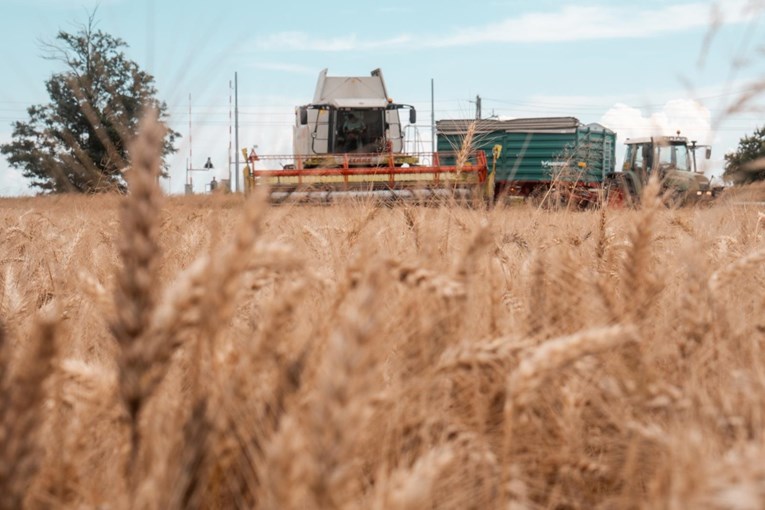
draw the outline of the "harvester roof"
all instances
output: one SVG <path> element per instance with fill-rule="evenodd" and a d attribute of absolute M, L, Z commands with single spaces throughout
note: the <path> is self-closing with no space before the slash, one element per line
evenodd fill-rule
<path fill-rule="evenodd" d="M 369 76 L 327 76 L 327 69 L 323 69 L 319 76 L 312 104 L 327 104 L 341 108 L 364 108 L 385 107 L 388 103 L 388 97 L 381 71 L 377 69 L 371 72 Z"/>

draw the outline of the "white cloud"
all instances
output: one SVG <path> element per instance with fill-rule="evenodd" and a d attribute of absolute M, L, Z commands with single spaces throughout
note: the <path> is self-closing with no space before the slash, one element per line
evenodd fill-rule
<path fill-rule="evenodd" d="M 125 0 L 49 0 L 9 0 L 13 3 L 26 6 L 35 6 L 52 8 L 71 9 L 91 9 L 97 6 L 117 5 L 124 2 Z"/>
<path fill-rule="evenodd" d="M 666 102 L 660 110 L 650 114 L 644 114 L 640 109 L 621 103 L 617 103 L 602 116 L 600 123 L 617 133 L 617 162 L 621 162 L 624 150 L 623 143 L 628 138 L 675 135 L 678 131 L 690 140 L 695 140 L 700 144 L 711 144 L 716 141 L 712 123 L 712 116 L 710 111 L 707 107 L 696 101 L 687 99 L 675 99 Z M 700 161 L 700 166 L 719 166 L 722 155 L 717 153 L 717 159 L 708 163 Z"/>
<path fill-rule="evenodd" d="M 528 13 L 486 25 L 461 29 L 451 36 L 414 35 L 404 34 L 392 38 L 373 40 L 363 40 L 356 33 L 341 37 L 325 38 L 317 37 L 301 32 L 283 32 L 264 37 L 256 41 L 255 46 L 261 50 L 317 51 L 332 52 L 421 47 L 445 47 L 464 46 L 485 43 L 536 43 L 607 39 L 650 38 L 659 34 L 711 27 L 713 23 L 712 2 L 694 2 L 653 7 L 645 5 L 641 6 L 587 5 L 565 6 L 558 11 Z M 722 16 L 714 21 L 720 24 L 740 23 L 752 19 L 760 14 L 761 9 L 747 0 L 728 0 L 715 11 Z"/>
<path fill-rule="evenodd" d="M 408 46 L 416 42 L 411 35 L 403 35 L 393 38 L 378 40 L 362 40 L 355 34 L 342 37 L 326 38 L 315 38 L 305 33 L 299 32 L 281 32 L 256 40 L 255 47 L 260 50 L 280 50 L 333 52 L 371 50 Z"/>
<path fill-rule="evenodd" d="M 675 32 L 710 27 L 710 3 L 699 3 L 667 5 L 658 8 L 629 6 L 567 6 L 559 11 L 530 13 L 479 28 L 463 29 L 452 37 L 435 39 L 428 42 L 430 46 L 455 46 L 491 42 L 497 43 L 556 42 L 605 39 L 649 38 L 662 33 Z M 737 23 L 748 19 L 754 14 L 745 9 L 745 2 L 738 0 L 727 1 L 724 10 L 722 23 Z"/>
<path fill-rule="evenodd" d="M 253 68 L 262 70 L 273 71 L 295 74 L 314 75 L 318 75 L 319 69 L 314 67 L 278 62 L 255 62 L 250 64 Z"/>
<path fill-rule="evenodd" d="M 22 176 L 21 172 L 9 166 L 4 156 L 0 154 L 0 196 L 12 196 L 31 195 L 35 193 L 30 189 L 28 180 Z M 11 137 L 10 133 L 4 132 L 0 132 L 0 145 L 10 141 Z"/>
<path fill-rule="evenodd" d="M 693 100 L 683 99 L 675 99 L 667 102 L 661 110 L 645 116 L 641 110 L 622 103 L 617 103 L 603 115 L 600 122 L 604 125 L 617 132 L 620 140 L 637 137 L 652 136 L 673 135 L 680 131 L 682 135 L 705 144 L 712 140 L 712 122 L 710 110 L 703 105 Z"/>
<path fill-rule="evenodd" d="M 381 14 L 403 14 L 410 13 L 413 11 L 412 7 L 398 6 L 388 6 L 384 5 L 377 8 L 377 12 Z"/>
<path fill-rule="evenodd" d="M 34 191 L 29 186 L 29 182 L 21 174 L 21 172 L 15 169 L 8 167 L 2 163 L 0 163 L 0 196 L 14 196 L 33 195 Z"/>

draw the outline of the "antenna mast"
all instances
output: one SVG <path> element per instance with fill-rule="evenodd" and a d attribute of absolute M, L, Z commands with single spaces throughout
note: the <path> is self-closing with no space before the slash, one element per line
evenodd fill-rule
<path fill-rule="evenodd" d="M 234 85 L 234 109 L 235 120 L 234 118 L 235 126 L 235 166 L 234 173 L 235 177 L 234 184 L 235 182 L 234 191 L 239 191 L 239 122 L 238 99 L 238 73 L 235 72 Z"/>

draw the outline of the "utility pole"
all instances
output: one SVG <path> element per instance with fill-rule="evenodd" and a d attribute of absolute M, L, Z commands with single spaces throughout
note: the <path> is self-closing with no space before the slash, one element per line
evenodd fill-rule
<path fill-rule="evenodd" d="M 188 126 L 188 136 L 189 150 L 186 168 L 186 177 L 184 187 L 184 193 L 187 195 L 193 194 L 193 183 L 191 179 L 191 171 L 193 155 L 192 148 L 192 96 L 189 92 L 189 106 L 188 113 L 189 111 Z"/>
<path fill-rule="evenodd" d="M 477 94 L 475 103 L 476 105 L 476 120 L 481 120 L 482 116 L 482 111 L 481 98 L 479 94 L 478 96 Z"/>
<path fill-rule="evenodd" d="M 434 79 L 431 79 L 431 150 L 432 156 L 436 151 L 436 134 L 435 121 L 434 98 Z"/>
<path fill-rule="evenodd" d="M 239 164 L 239 121 L 238 98 L 238 73 L 235 72 L 234 86 L 235 106 L 235 151 L 235 158 L 234 173 L 235 177 L 234 182 L 234 192 L 239 191 L 239 175 L 240 171 Z"/>
<path fill-rule="evenodd" d="M 228 150 L 228 164 L 227 168 L 228 174 L 228 183 L 229 191 L 232 191 L 232 172 L 233 156 L 232 152 L 233 148 L 233 81 L 229 79 L 229 104 L 228 119 L 229 123 L 228 128 L 229 139 Z"/>

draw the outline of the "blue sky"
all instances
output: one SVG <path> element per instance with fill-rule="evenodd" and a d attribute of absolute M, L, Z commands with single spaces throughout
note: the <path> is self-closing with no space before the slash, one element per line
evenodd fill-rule
<path fill-rule="evenodd" d="M 100 0 L 97 26 L 129 43 L 128 55 L 155 76 L 160 98 L 169 103 L 172 126 L 182 133 L 177 156 L 171 159 L 171 178 L 163 184 L 168 191 L 182 192 L 189 149 L 189 94 L 192 106 L 193 166 L 200 168 L 209 155 L 217 168 L 211 173 L 193 173 L 194 187 L 201 191 L 212 176 L 226 178 L 229 140 L 229 81 L 239 72 L 240 146 L 257 145 L 259 153 L 290 153 L 294 105 L 310 102 L 319 71 L 327 66 L 331 75 L 360 75 L 382 67 L 390 95 L 398 102 L 417 105 L 419 130 L 429 148 L 430 80 L 435 79 L 436 119 L 474 116 L 474 96 L 482 95 L 484 114 L 503 117 L 574 116 L 585 122 L 600 122 L 617 131 L 621 139 L 660 130 L 681 132 L 713 145 L 714 155 L 706 173 L 720 174 L 724 152 L 734 149 L 740 137 L 751 132 L 763 118 L 760 100 L 739 113 L 725 113 L 741 94 L 765 79 L 762 0 L 689 1 L 679 0 L 628 2 L 598 0 L 572 2 L 555 0 L 488 0 L 473 2 L 438 0 L 369 2 L 311 1 L 260 2 L 233 0 L 171 2 L 167 0 Z M 26 106 L 46 101 L 44 82 L 61 65 L 42 58 L 41 41 L 51 41 L 59 29 L 75 30 L 97 3 L 79 0 L 0 0 L 0 54 L 5 72 L 0 84 L 0 143 L 9 140 L 13 120 L 24 120 Z M 0 159 L 0 196 L 30 193 L 22 177 Z"/>

